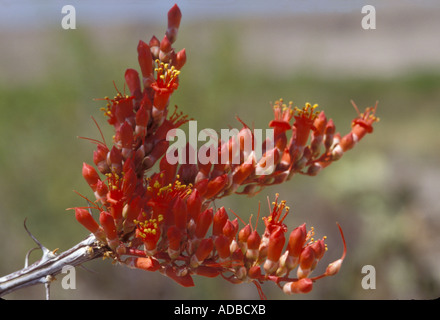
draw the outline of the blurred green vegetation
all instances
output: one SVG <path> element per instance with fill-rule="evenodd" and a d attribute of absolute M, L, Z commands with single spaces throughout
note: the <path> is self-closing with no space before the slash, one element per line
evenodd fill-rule
<path fill-rule="evenodd" d="M 352 98 L 361 109 L 379 102 L 378 114 L 382 120 L 375 126 L 375 131 L 339 161 L 315 177 L 297 176 L 284 185 L 267 188 L 253 198 L 235 195 L 216 203 L 241 214 L 246 222 L 250 214 L 256 215 L 260 201 L 262 213 L 267 212 L 267 197 L 273 200 L 275 192 L 288 202 L 292 210 L 287 222 L 291 228 L 305 222 L 316 229 L 317 237 L 328 236 L 329 250 L 318 268 L 317 274 L 342 253 L 342 244 L 335 222 L 342 224 L 347 239 L 348 255 L 339 275 L 316 282 L 313 292 L 307 296 L 285 297 L 273 283 L 262 286 L 267 294 L 272 299 L 423 299 L 436 297 L 440 289 L 438 250 L 433 247 L 440 221 L 435 204 L 425 199 L 421 193 L 425 179 L 438 172 L 440 145 L 438 134 L 440 91 L 440 70 L 410 72 L 395 77 L 349 76 L 337 77 L 306 72 L 287 73 L 281 76 L 261 68 L 243 68 L 239 54 L 232 50 L 241 41 L 231 27 L 215 28 L 208 50 L 198 49 L 199 43 L 183 30 L 175 47 L 185 44 L 189 60 L 182 71 L 180 89 L 173 95 L 171 103 L 179 106 L 179 110 L 197 120 L 199 128 L 219 129 L 228 126 L 241 128 L 235 116 L 258 128 L 265 128 L 272 117 L 270 102 L 282 97 L 300 106 L 306 102 L 317 103 L 335 123 L 339 132 L 346 134 L 356 113 L 350 103 Z M 131 34 L 101 48 L 99 39 L 87 30 L 76 30 L 68 35 L 62 31 L 50 31 L 43 36 L 52 38 L 54 54 L 48 70 L 42 74 L 29 74 L 27 81 L 13 81 L 13 74 L 20 71 L 20 61 L 10 60 L 9 70 L 0 77 L 0 173 L 0 240 L 3 244 L 1 248 L 0 275 L 15 271 L 23 265 L 24 255 L 34 245 L 22 227 L 25 217 L 29 229 L 48 248 L 65 250 L 88 234 L 65 208 L 83 205 L 85 201 L 73 191 L 92 196 L 81 175 L 82 161 L 91 163 L 94 145 L 78 136 L 101 138 L 90 116 L 95 117 L 109 142 L 111 133 L 99 109 L 105 103 L 93 99 L 115 95 L 113 80 L 120 91 L 124 89 L 123 76 L 126 68 L 137 68 L 136 54 L 137 34 Z M 185 289 L 156 273 L 146 273 L 112 265 L 109 261 L 93 261 L 87 266 L 99 272 L 95 275 L 79 268 L 77 290 L 63 291 L 58 282 L 53 285 L 53 298 L 66 299 L 259 299 L 253 284 L 234 286 L 221 279 L 195 278 L 196 287 Z M 377 290 L 361 289 L 361 267 L 368 264 L 375 266 L 377 273 Z M 42 286 L 12 293 L 9 298 L 38 299 L 44 298 Z"/>

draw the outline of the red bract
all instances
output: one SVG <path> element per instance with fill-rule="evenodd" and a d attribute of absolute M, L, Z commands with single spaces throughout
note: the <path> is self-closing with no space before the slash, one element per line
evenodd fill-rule
<path fill-rule="evenodd" d="M 82 173 L 97 199 L 90 202 L 89 208 L 75 208 L 75 218 L 109 249 L 107 256 L 128 267 L 160 272 L 185 287 L 194 286 L 193 276 L 221 277 L 235 284 L 253 281 L 263 299 L 260 283 L 272 281 L 287 294 L 310 292 L 316 280 L 338 273 L 346 254 L 345 241 L 343 237 L 344 252 L 341 258 L 330 264 L 321 275 L 310 277 L 327 250 L 325 239 L 313 240 L 314 228 L 307 231 L 305 223 L 295 228 L 290 228 L 284 223 L 290 210 L 285 201 L 279 201 L 277 194 L 268 215 L 262 218 L 266 227 L 261 235 L 251 223 L 245 224 L 237 214 L 233 220 L 223 206 L 215 210 L 210 206 L 213 200 L 235 193 L 251 196 L 261 191 L 264 187 L 288 181 L 297 173 L 313 176 L 351 149 L 368 133 L 374 130 L 376 108 L 367 108 L 364 114 L 358 111 L 358 117 L 354 120 L 351 132 L 341 138 L 331 119 L 327 119 L 323 111 L 317 111 L 317 105 L 306 104 L 303 108 L 294 107 L 291 101 L 287 106 L 281 98 L 273 104 L 274 118 L 268 124 L 274 131 L 273 141 L 265 140 L 262 146 L 263 153 L 260 159 L 255 158 L 256 141 L 245 123 L 236 140 L 220 141 L 214 153 L 231 161 L 233 147 L 238 145 L 240 153 L 239 162 L 182 164 L 168 162 L 166 155 L 169 145 L 166 134 L 187 122 L 189 118 L 176 110 L 168 115 L 170 98 L 179 85 L 180 70 L 186 62 L 185 49 L 176 52 L 173 47 L 181 20 L 181 11 L 175 4 L 168 14 L 168 29 L 161 41 L 153 36 L 149 42 L 140 41 L 137 48 L 140 73 L 134 69 L 126 69 L 125 78 L 130 95 L 118 92 L 113 99 L 105 98 L 107 105 L 103 110 L 114 130 L 113 144 L 109 147 L 105 141 L 97 142 L 97 148 L 93 155 L 93 161 L 98 170 L 84 163 Z M 245 142 L 250 139 L 252 150 L 246 149 Z M 258 175 L 259 169 L 263 169 L 268 174 Z M 91 215 L 92 211 L 97 211 L 97 220 Z M 151 172 L 158 167 L 159 172 Z"/>

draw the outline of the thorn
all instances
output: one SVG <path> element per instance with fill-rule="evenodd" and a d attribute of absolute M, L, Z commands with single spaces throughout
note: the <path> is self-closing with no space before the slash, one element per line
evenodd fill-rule
<path fill-rule="evenodd" d="M 24 223 L 24 227 L 27 233 L 38 246 L 42 251 L 43 253 L 42 257 L 41 262 L 49 260 L 54 258 L 55 256 L 55 251 L 57 250 L 54 250 L 54 252 L 51 251 L 42 245 L 32 234 L 28 229 L 26 225 L 26 222 L 27 218 L 25 218 Z M 26 263 L 27 262 L 26 259 L 25 262 Z"/>
<path fill-rule="evenodd" d="M 26 222 L 27 218 L 25 218 L 24 223 L 24 227 L 27 233 L 43 252 L 45 252 L 50 251 L 42 245 L 32 234 L 28 229 L 26 225 Z"/>
<path fill-rule="evenodd" d="M 31 249 L 27 252 L 27 253 L 25 257 L 25 261 L 24 268 L 27 268 L 29 265 L 29 257 L 31 252 L 37 249 L 40 249 L 36 247 Z"/>

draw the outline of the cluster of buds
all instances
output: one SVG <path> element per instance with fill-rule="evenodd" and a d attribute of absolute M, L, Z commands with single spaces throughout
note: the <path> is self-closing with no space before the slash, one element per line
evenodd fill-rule
<path fill-rule="evenodd" d="M 323 274 L 311 278 L 312 272 L 327 250 L 324 238 L 317 240 L 313 239 L 314 229 L 307 230 L 304 224 L 292 230 L 286 238 L 287 227 L 283 222 L 289 210 L 284 201 L 279 201 L 277 195 L 268 215 L 264 217 L 265 229 L 262 235 L 249 223 L 245 223 L 237 214 L 232 220 L 223 206 L 215 211 L 210 205 L 213 200 L 234 193 L 253 195 L 266 186 L 287 181 L 296 173 L 314 175 L 334 161 L 371 131 L 375 120 L 375 108 L 368 109 L 354 120 L 351 132 L 343 137 L 336 133 L 334 123 L 308 103 L 302 109 L 278 100 L 273 104 L 274 118 L 268 125 L 274 129 L 273 141 L 263 141 L 263 156 L 257 160 L 253 152 L 248 153 L 240 144 L 240 162 L 235 164 L 227 163 L 170 164 L 165 155 L 170 146 L 166 134 L 187 122 L 188 118 L 175 110 L 168 115 L 170 96 L 178 89 L 180 72 L 186 61 L 186 50 L 176 52 L 172 46 L 176 39 L 181 17 L 180 9 L 175 4 L 168 13 L 168 27 L 162 41 L 153 36 L 148 44 L 140 40 L 137 50 L 141 74 L 132 68 L 126 71 L 125 78 L 130 94 L 118 92 L 114 99 L 106 98 L 107 106 L 102 109 L 115 130 L 111 147 L 104 141 L 93 140 L 97 146 L 92 158 L 96 167 L 83 163 L 82 174 L 97 198 L 86 207 L 74 207 L 76 219 L 109 249 L 107 256 L 128 267 L 159 272 L 186 287 L 194 285 L 192 275 L 212 277 L 220 276 L 233 283 L 254 282 L 263 298 L 260 283 L 272 281 L 288 294 L 309 292 L 315 280 L 338 273 L 345 255 L 345 243 L 342 257 L 329 265 Z M 233 141 L 219 142 L 218 155 L 229 155 Z M 271 162 L 270 174 L 258 175 L 257 170 L 265 167 Z M 251 133 L 244 123 L 238 137 Z M 156 164 L 158 170 L 151 173 Z"/>

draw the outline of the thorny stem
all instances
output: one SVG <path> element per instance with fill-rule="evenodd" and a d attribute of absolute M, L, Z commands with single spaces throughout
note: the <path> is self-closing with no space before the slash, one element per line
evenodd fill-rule
<path fill-rule="evenodd" d="M 49 289 L 50 283 L 54 280 L 56 275 L 62 272 L 64 267 L 73 267 L 80 266 L 84 263 L 104 256 L 104 253 L 110 249 L 104 246 L 91 233 L 88 237 L 71 248 L 59 254 L 49 250 L 43 246 L 30 233 L 25 226 L 26 230 L 43 252 L 42 258 L 31 265 L 28 265 L 27 260 L 28 256 L 26 256 L 25 267 L 22 269 L 0 278 L 0 297 L 19 289 L 39 284 L 44 284 L 46 288 L 46 299 L 49 299 Z"/>

